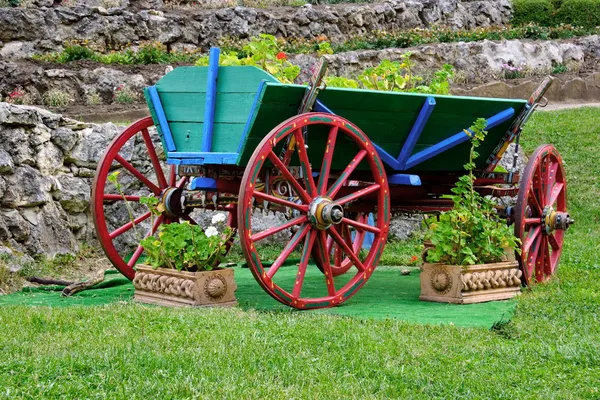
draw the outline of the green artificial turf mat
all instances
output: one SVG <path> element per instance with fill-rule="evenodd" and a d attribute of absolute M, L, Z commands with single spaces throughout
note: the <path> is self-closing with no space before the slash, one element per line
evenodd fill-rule
<path fill-rule="evenodd" d="M 500 301 L 466 305 L 460 305 L 424 302 L 418 300 L 420 289 L 418 269 L 406 276 L 401 275 L 399 267 L 379 267 L 364 287 L 350 300 L 338 307 L 311 311 L 297 311 L 284 306 L 273 299 L 261 289 L 247 268 L 235 268 L 235 278 L 238 288 L 236 294 L 240 308 L 266 311 L 322 313 L 364 319 L 382 319 L 389 318 L 424 324 L 453 324 L 459 326 L 467 326 L 490 327 L 496 322 L 510 319 L 516 303 L 515 301 Z M 62 287 L 27 288 L 15 294 L 0 296 L 0 305 L 63 306 L 78 306 L 99 305 L 120 301 L 130 301 L 133 296 L 133 285 L 116 271 L 108 271 L 106 281 L 89 290 L 81 292 L 69 298 L 59 296 Z M 316 267 L 309 266 L 305 280 L 303 295 L 319 295 L 323 277 Z M 286 288 L 285 281 L 291 286 L 297 269 L 292 267 L 282 267 L 277 273 L 278 283 Z M 347 274 L 336 278 L 340 285 L 352 276 Z"/>

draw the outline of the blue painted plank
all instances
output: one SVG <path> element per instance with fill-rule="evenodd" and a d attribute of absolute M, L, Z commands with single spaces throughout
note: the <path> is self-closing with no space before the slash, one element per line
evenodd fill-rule
<path fill-rule="evenodd" d="M 191 190 L 208 190 L 217 189 L 217 186 L 216 179 L 212 178 L 204 177 L 194 177 L 190 183 L 189 188 Z"/>
<path fill-rule="evenodd" d="M 469 140 L 472 137 L 463 131 L 456 134 L 430 147 L 415 154 L 408 159 L 405 169 L 409 169 L 435 156 L 444 152 L 449 149 Z M 493 116 L 488 119 L 486 129 L 488 130 L 512 118 L 515 112 L 513 108 L 509 108 Z"/>
<path fill-rule="evenodd" d="M 382 148 L 375 143 L 373 143 L 377 151 L 379 156 L 384 163 L 394 170 L 399 170 L 400 168 L 399 161 L 398 163 L 397 159 L 392 156 L 388 153 Z"/>
<path fill-rule="evenodd" d="M 216 92 L 217 86 L 219 58 L 220 52 L 219 48 L 214 47 L 210 49 L 207 81 L 206 90 L 206 95 L 204 115 L 204 121 L 202 143 L 201 148 L 203 152 L 210 152 L 212 148 L 213 125 L 216 101 Z"/>
<path fill-rule="evenodd" d="M 157 90 L 155 86 L 151 86 L 147 88 L 154 109 L 163 135 L 167 151 L 172 152 L 176 151 L 176 149 L 170 129 Z"/>
<path fill-rule="evenodd" d="M 399 165 L 398 170 L 404 170 L 408 159 L 411 155 L 418 140 L 436 104 L 435 98 L 430 96 L 429 95 L 424 103 L 419 114 L 418 113 L 417 119 L 412 128 L 405 142 L 397 159 Z"/>
<path fill-rule="evenodd" d="M 391 184 L 402 185 L 417 186 L 421 186 L 421 181 L 419 175 L 407 174 L 393 174 L 388 176 L 388 182 Z"/>

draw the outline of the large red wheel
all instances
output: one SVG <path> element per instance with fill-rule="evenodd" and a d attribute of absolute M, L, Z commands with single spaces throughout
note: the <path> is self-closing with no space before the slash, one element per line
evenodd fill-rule
<path fill-rule="evenodd" d="M 129 279 L 133 279 L 135 275 L 134 266 L 145 251 L 138 241 L 155 233 L 160 225 L 168 223 L 177 223 L 184 221 L 195 222 L 181 207 L 181 198 L 182 190 L 188 180 L 187 176 L 177 180 L 175 168 L 160 160 L 158 148 L 149 130 L 153 125 L 152 119 L 148 117 L 137 121 L 114 138 L 98 165 L 92 189 L 92 212 L 97 235 L 107 257 L 116 268 Z M 146 207 L 139 203 L 141 196 L 152 194 L 160 198 L 164 210 L 160 216 L 152 216 Z M 127 182 L 128 192 L 115 186 L 108 178 L 111 173 L 116 170 L 122 171 L 118 179 Z M 229 224 L 235 226 L 236 211 L 231 209 Z M 127 193 L 133 190 L 134 194 Z"/>
<path fill-rule="evenodd" d="M 573 221 L 567 212 L 566 177 L 561 157 L 557 150 L 551 145 L 543 145 L 538 147 L 530 158 L 522 176 L 515 212 L 515 234 L 521 241 L 521 254 L 517 255 L 523 274 L 523 279 L 526 284 L 537 282 L 542 282 L 550 278 L 556 271 L 562 250 L 565 231 Z"/>
<path fill-rule="evenodd" d="M 329 307 L 342 303 L 355 294 L 369 278 L 377 265 L 386 242 L 389 226 L 389 191 L 384 167 L 373 145 L 364 133 L 348 121 L 335 115 L 320 113 L 309 113 L 290 118 L 272 130 L 257 147 L 247 165 L 241 185 L 238 208 L 240 243 L 249 266 L 256 279 L 266 292 L 282 303 L 300 309 Z M 286 223 L 259 231 L 253 230 L 252 217 L 253 205 L 266 202 L 294 210 L 294 217 Z M 260 182 L 273 171 L 284 177 L 296 192 L 298 200 L 294 202 L 262 192 Z M 261 240 L 290 228 L 294 234 L 270 266 L 265 264 L 259 248 Z M 345 216 L 350 202 L 371 200 L 377 213 L 375 227 Z M 349 228 L 375 233 L 374 243 L 368 252 L 353 249 L 342 233 Z M 356 273 L 335 277 L 329 255 L 332 250 L 331 241 L 343 250 L 340 259 L 349 258 L 355 267 Z M 341 197 L 340 191 L 357 167 L 368 171 L 370 178 L 362 182 L 367 185 L 359 188 Z M 288 166 L 280 158 L 281 148 L 289 139 L 295 141 L 295 149 Z M 314 248 L 320 253 L 321 272 L 309 263 Z M 297 249 L 300 259 L 297 265 L 281 268 Z M 317 182 L 313 177 L 313 167 L 319 168 Z"/>

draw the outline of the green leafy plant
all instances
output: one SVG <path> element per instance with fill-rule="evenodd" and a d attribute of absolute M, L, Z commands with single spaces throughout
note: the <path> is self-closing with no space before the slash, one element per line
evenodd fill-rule
<path fill-rule="evenodd" d="M 453 200 L 454 208 L 441 214 L 438 221 L 434 219 L 427 220 L 428 228 L 425 237 L 435 246 L 427 251 L 427 262 L 455 265 L 468 265 L 497 262 L 501 261 L 507 249 L 513 250 L 517 248 L 518 240 L 505 222 L 498 220 L 494 204 L 491 199 L 481 196 L 474 188 L 475 175 L 474 171 L 476 167 L 475 160 L 479 155 L 476 150 L 487 133 L 485 129 L 487 123 L 485 119 L 479 118 L 465 133 L 471 137 L 471 146 L 468 163 L 464 167 L 468 173 L 460 177 L 452 191 L 455 194 L 448 196 Z"/>
<path fill-rule="evenodd" d="M 120 84 L 114 89 L 113 94 L 113 99 L 116 103 L 125 104 L 131 104 L 139 100 L 140 96 L 133 90 L 125 84 Z"/>
<path fill-rule="evenodd" d="M 447 64 L 433 74 L 433 77 L 427 85 L 424 78 L 413 73 L 414 62 L 410 58 L 412 54 L 408 52 L 403 55 L 401 62 L 396 61 L 384 60 L 377 67 L 368 68 L 360 74 L 356 80 L 350 78 L 340 77 L 327 77 L 326 82 L 329 87 L 360 88 L 375 90 L 405 92 L 414 92 L 432 94 L 449 94 L 450 80 L 454 76 L 454 71 L 453 67 Z"/>
<path fill-rule="evenodd" d="M 227 243 L 236 232 L 225 224 L 226 218 L 224 214 L 216 214 L 211 221 L 212 225 L 205 230 L 200 226 L 191 224 L 187 221 L 180 223 L 166 224 L 160 225 L 157 237 L 149 237 L 141 241 L 147 255 L 147 262 L 154 267 L 166 268 L 193 272 L 198 271 L 212 270 L 215 265 L 222 261 L 226 252 Z M 156 210 L 158 199 L 150 197 L 141 202 L 152 210 Z"/>
<path fill-rule="evenodd" d="M 568 72 L 568 67 L 564 64 L 557 64 L 553 66 L 552 70 L 552 74 L 556 75 L 561 74 Z"/>
<path fill-rule="evenodd" d="M 282 49 L 282 43 L 272 35 L 264 34 L 258 36 L 251 39 L 247 44 L 242 47 L 241 52 L 229 51 L 223 51 L 220 57 L 220 65 L 227 66 L 245 65 L 246 66 L 256 66 L 268 72 L 280 81 L 284 83 L 293 83 L 300 72 L 300 67 L 289 62 L 287 55 Z M 207 66 L 209 62 L 208 55 L 197 59 L 196 66 Z"/>

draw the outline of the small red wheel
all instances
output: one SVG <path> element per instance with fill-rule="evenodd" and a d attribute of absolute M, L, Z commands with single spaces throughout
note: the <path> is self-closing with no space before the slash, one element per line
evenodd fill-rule
<path fill-rule="evenodd" d="M 531 156 L 524 171 L 520 186 L 515 213 L 515 234 L 521 241 L 521 255 L 517 254 L 525 283 L 543 282 L 551 277 L 556 271 L 562 250 L 565 230 L 574 222 L 567 213 L 566 178 L 561 156 L 552 145 L 540 145 Z"/>
<path fill-rule="evenodd" d="M 152 119 L 148 117 L 136 122 L 127 128 L 112 141 L 98 165 L 92 188 L 92 213 L 97 235 L 107 257 L 116 268 L 129 279 L 133 279 L 135 274 L 134 266 L 145 251 L 138 241 L 155 233 L 160 225 L 167 223 L 178 223 L 185 220 L 195 224 L 195 220 L 182 210 L 180 201 L 183 188 L 188 180 L 187 176 L 177 180 L 175 168 L 160 160 L 149 130 L 153 125 Z M 139 204 L 141 195 L 152 194 L 160 198 L 163 203 L 172 205 L 160 215 L 153 217 L 146 207 Z M 137 194 L 123 193 L 108 180 L 109 175 L 118 168 L 124 173 L 119 178 L 128 180 L 132 186 L 139 187 Z M 151 168 L 140 168 L 140 161 L 133 156 L 131 161 L 127 160 L 127 153 L 132 153 L 136 147 L 146 149 Z M 230 226 L 236 225 L 236 211 L 232 208 L 229 221 Z M 127 258 L 133 249 L 129 244 L 132 242 L 138 243 L 131 257 Z M 152 226 L 142 227 L 148 220 L 152 220 Z M 132 231 L 139 234 L 132 236 Z M 106 218 L 110 213 L 112 218 Z M 125 241 L 127 235 L 131 236 Z"/>
<path fill-rule="evenodd" d="M 311 113 L 292 117 L 273 129 L 257 147 L 249 161 L 242 180 L 238 206 L 238 218 L 241 247 L 253 275 L 266 292 L 282 303 L 298 309 L 330 307 L 342 303 L 354 295 L 371 276 L 380 258 L 387 239 L 389 224 L 389 192 L 385 170 L 376 150 L 366 135 L 350 122 L 338 116 L 322 113 Z M 253 205 L 265 202 L 292 209 L 296 215 L 286 223 L 257 232 L 253 230 L 252 219 Z M 266 265 L 261 256 L 259 241 L 291 227 L 294 234 L 270 266 Z M 264 178 L 275 171 L 289 182 L 299 199 L 294 202 L 262 192 Z M 372 199 L 373 207 L 377 210 L 375 227 L 345 216 L 349 202 Z M 353 248 L 343 236 L 351 228 L 374 233 L 373 245 L 367 253 Z M 339 259 L 349 258 L 356 272 L 335 278 L 329 254 L 334 248 L 327 243 L 334 243 L 342 249 Z M 339 195 L 341 189 L 359 165 L 369 171 L 370 178 L 363 182 L 363 186 L 344 196 Z M 290 159 L 290 165 L 285 165 L 278 155 L 289 137 L 295 141 L 295 153 Z M 300 262 L 288 272 L 278 272 L 296 249 L 300 252 Z M 316 266 L 309 269 L 309 261 L 315 250 L 320 253 L 319 262 L 323 272 L 319 272 Z M 320 164 L 318 183 L 313 178 L 313 171 L 309 155 Z M 333 160 L 336 145 L 343 147 Z"/>
<path fill-rule="evenodd" d="M 335 242 L 332 237 L 329 237 L 327 243 L 327 252 L 330 256 L 330 261 L 333 276 L 338 276 L 344 274 L 355 264 L 350 257 L 345 256 L 342 247 Z M 339 229 L 335 226 L 330 229 L 337 229 L 340 235 L 355 254 L 358 254 L 362 248 L 366 235 L 366 231 L 355 226 L 345 224 Z M 360 224 L 368 224 L 368 214 L 360 212 L 355 216 L 354 220 Z M 319 250 L 313 248 L 313 255 L 315 262 L 319 268 L 323 271 L 322 262 L 320 258 Z"/>

